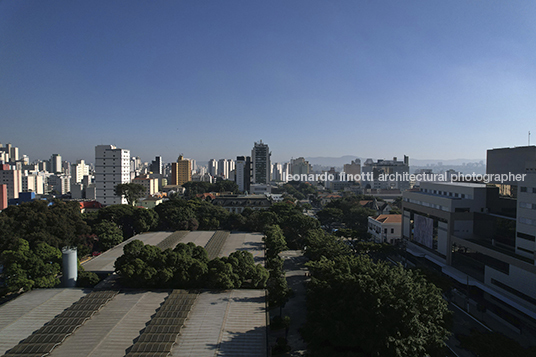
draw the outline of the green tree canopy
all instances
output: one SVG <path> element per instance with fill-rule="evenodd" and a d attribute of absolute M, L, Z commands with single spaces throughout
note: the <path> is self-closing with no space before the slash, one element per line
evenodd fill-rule
<path fill-rule="evenodd" d="M 318 260 L 307 263 L 312 275 L 307 301 L 308 313 L 308 320 L 305 330 L 305 336 L 314 355 L 336 355 L 340 353 L 347 355 L 384 356 L 439 356 L 449 334 L 446 323 L 449 312 L 439 289 L 426 281 L 424 277 L 399 265 L 394 267 L 382 262 L 374 263 L 366 256 L 342 255 L 331 259 L 322 257 Z"/>
<path fill-rule="evenodd" d="M 79 246 L 86 243 L 84 237 L 90 233 L 91 229 L 84 220 L 80 211 L 80 207 L 78 202 L 71 202 L 55 201 L 52 205 L 48 201 L 40 200 L 36 200 L 31 202 L 25 203 L 15 206 L 10 206 L 6 209 L 0 212 L 0 251 L 11 249 L 15 249 L 15 244 L 18 238 L 24 239 L 29 242 L 30 247 L 34 248 L 38 242 L 45 242 L 53 247 L 60 248 L 64 246 Z"/>
<path fill-rule="evenodd" d="M 255 265 L 251 252 L 241 251 L 232 253 L 229 257 L 217 258 L 209 261 L 206 251 L 203 247 L 197 246 L 192 243 L 178 243 L 174 249 L 161 250 L 155 246 L 145 245 L 140 240 L 135 240 L 124 246 L 124 254 L 116 260 L 115 271 L 120 275 L 127 286 L 134 287 L 163 288 L 207 288 L 224 289 L 245 287 L 256 288 L 264 288 L 268 277 L 268 272 L 259 264 Z"/>
<path fill-rule="evenodd" d="M 96 234 L 99 240 L 99 245 L 102 250 L 107 250 L 122 242 L 123 242 L 123 233 L 121 229 L 115 223 L 108 221 L 102 221 L 93 228 L 94 233 Z"/>
<path fill-rule="evenodd" d="M 115 188 L 115 195 L 122 198 L 124 197 L 131 206 L 135 205 L 138 200 L 146 195 L 147 191 L 143 185 L 132 183 L 125 183 L 123 184 L 118 184 Z"/>
<path fill-rule="evenodd" d="M 50 288 L 55 286 L 60 283 L 57 276 L 61 270 L 61 254 L 60 250 L 43 242 L 37 243 L 34 249 L 30 249 L 29 243 L 23 239 L 17 239 L 12 250 L 7 250 L 2 253 L 2 260 L 4 263 L 4 273 L 7 286 L 10 291 L 16 291 L 20 289 L 27 291 L 36 288 Z"/>

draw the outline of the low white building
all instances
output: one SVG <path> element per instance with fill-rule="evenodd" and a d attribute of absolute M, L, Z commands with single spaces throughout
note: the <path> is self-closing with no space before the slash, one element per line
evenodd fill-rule
<path fill-rule="evenodd" d="M 375 242 L 380 243 L 388 243 L 392 244 L 401 239 L 402 233 L 402 214 L 383 214 L 373 217 L 368 217 L 368 231 L 374 238 Z"/>

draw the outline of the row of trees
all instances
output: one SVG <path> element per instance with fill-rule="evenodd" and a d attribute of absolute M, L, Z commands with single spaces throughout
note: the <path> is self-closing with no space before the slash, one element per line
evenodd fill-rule
<path fill-rule="evenodd" d="M 279 255 L 281 251 L 288 249 L 286 243 L 285 238 L 281 229 L 278 225 L 274 225 L 267 228 L 263 239 L 265 243 L 265 265 L 269 273 L 269 276 L 267 284 L 268 294 L 268 302 L 271 307 L 283 306 L 291 295 L 291 290 L 288 286 L 285 276 L 283 265 L 284 261 Z"/>
<path fill-rule="evenodd" d="M 419 272 L 405 269 L 401 266 L 393 266 L 382 261 L 375 262 L 366 254 L 355 254 L 350 247 L 342 243 L 340 239 L 321 231 L 309 231 L 307 238 L 308 243 L 306 253 L 311 260 L 307 264 L 312 277 L 307 290 L 307 321 L 303 334 L 309 345 L 309 350 L 313 356 L 439 356 L 449 334 L 447 327 L 449 323 L 450 314 L 442 297 L 440 289 L 431 284 Z"/>
<path fill-rule="evenodd" d="M 115 264 L 116 272 L 122 277 L 125 286 L 149 288 L 211 288 L 215 289 L 250 288 L 264 288 L 268 279 L 268 272 L 259 264 L 255 265 L 252 254 L 246 251 L 238 251 L 231 253 L 228 257 L 216 258 L 209 261 L 205 249 L 192 243 L 179 243 L 173 250 L 167 249 L 163 251 L 158 247 L 144 244 L 137 239 L 124 246 L 124 254 L 118 258 Z"/>

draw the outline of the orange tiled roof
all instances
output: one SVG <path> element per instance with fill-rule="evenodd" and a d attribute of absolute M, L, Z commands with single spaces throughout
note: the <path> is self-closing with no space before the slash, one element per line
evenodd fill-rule
<path fill-rule="evenodd" d="M 401 223 L 402 221 L 402 215 L 400 214 L 391 214 L 387 215 L 383 214 L 372 218 L 375 220 L 382 223 Z"/>

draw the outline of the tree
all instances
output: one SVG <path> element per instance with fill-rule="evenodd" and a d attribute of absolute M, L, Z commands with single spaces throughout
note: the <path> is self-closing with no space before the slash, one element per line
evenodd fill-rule
<path fill-rule="evenodd" d="M 350 355 L 383 356 L 439 356 L 449 334 L 446 324 L 450 314 L 438 288 L 427 282 L 423 276 L 400 266 L 393 267 L 383 262 L 375 263 L 366 256 L 341 255 L 332 259 L 322 257 L 318 260 L 307 263 L 312 275 L 307 298 L 308 316 L 304 333 L 314 355 L 334 355 L 338 353 Z"/>
<path fill-rule="evenodd" d="M 100 247 L 103 251 L 109 249 L 122 242 L 123 242 L 123 234 L 121 230 L 118 225 L 112 222 L 108 221 L 103 221 L 96 225 L 93 229 L 99 240 Z"/>
<path fill-rule="evenodd" d="M 0 212 L 0 251 L 14 249 L 16 244 L 17 239 L 21 238 L 27 241 L 32 249 L 40 242 L 45 242 L 53 247 L 60 248 L 64 246 L 78 246 L 85 243 L 84 236 L 90 233 L 90 228 L 83 219 L 80 210 L 80 205 L 76 202 L 71 202 L 55 201 L 52 205 L 49 201 L 36 200 L 31 202 L 25 203 L 15 206 L 10 206 L 6 209 Z"/>
<path fill-rule="evenodd" d="M 129 205 L 134 206 L 138 200 L 146 194 L 146 188 L 141 185 L 133 183 L 126 183 L 122 184 L 118 184 L 115 188 L 115 195 L 122 198 L 123 197 L 126 199 Z"/>
<path fill-rule="evenodd" d="M 196 219 L 196 215 L 194 211 L 186 200 L 178 199 L 166 201 L 154 208 L 157 213 L 159 218 L 158 228 L 162 230 L 185 230 L 189 228 L 193 222 L 192 219 Z"/>
<path fill-rule="evenodd" d="M 276 270 L 271 270 L 270 275 L 268 279 L 266 284 L 268 292 L 268 302 L 271 307 L 280 307 L 280 316 L 282 313 L 282 308 L 288 300 L 291 294 L 291 290 L 288 286 L 287 280 L 284 275 L 284 272 Z"/>
<path fill-rule="evenodd" d="M 148 210 L 144 208 L 140 208 L 127 205 L 110 205 L 98 211 L 96 219 L 92 219 L 93 226 L 103 221 L 110 221 L 115 223 L 122 229 L 124 239 L 129 238 L 138 233 L 146 231 L 155 228 L 158 221 L 158 214 L 153 210 Z"/>
<path fill-rule="evenodd" d="M 233 271 L 232 265 L 224 260 L 220 258 L 215 258 L 209 262 L 209 279 L 208 283 L 210 288 L 215 289 L 232 289 L 236 287 L 235 282 L 239 279 Z"/>
<path fill-rule="evenodd" d="M 55 286 L 60 283 L 57 276 L 61 270 L 61 253 L 58 249 L 43 242 L 37 244 L 35 249 L 31 250 L 28 242 L 23 239 L 18 239 L 14 245 L 14 249 L 2 252 L 2 260 L 4 263 L 4 273 L 7 286 L 10 291 L 16 291 L 21 289 L 27 291 L 36 288 L 50 288 Z"/>
<path fill-rule="evenodd" d="M 342 222 L 343 215 L 343 211 L 341 209 L 335 208 L 329 208 L 329 207 L 322 210 L 317 213 L 317 216 L 323 226 L 329 227 L 331 229 L 333 224 Z"/>
<path fill-rule="evenodd" d="M 266 254 L 267 258 L 271 258 L 275 257 L 282 251 L 288 249 L 286 243 L 285 238 L 280 227 L 276 225 L 270 226 L 266 229 L 266 233 L 263 239 L 265 243 L 266 250 Z"/>
<path fill-rule="evenodd" d="M 96 273 L 82 270 L 81 272 L 79 269 L 76 284 L 78 287 L 91 288 L 98 284 L 99 282 L 99 278 L 97 274 Z"/>

